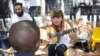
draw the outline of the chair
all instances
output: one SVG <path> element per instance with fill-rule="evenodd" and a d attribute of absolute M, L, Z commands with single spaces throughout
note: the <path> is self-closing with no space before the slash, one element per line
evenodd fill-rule
<path fill-rule="evenodd" d="M 10 44 L 6 36 L 6 32 L 4 31 L 0 31 L 0 48 L 6 49 L 10 47 Z"/>
<path fill-rule="evenodd" d="M 93 51 L 95 49 L 96 43 L 100 43 L 100 33 L 99 35 L 100 31 L 100 27 L 97 27 L 93 29 L 93 31 L 91 40 L 92 44 L 91 42 L 92 45 L 91 46 Z"/>

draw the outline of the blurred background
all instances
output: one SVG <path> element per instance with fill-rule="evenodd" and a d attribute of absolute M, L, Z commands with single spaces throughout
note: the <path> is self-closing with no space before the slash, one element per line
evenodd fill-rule
<path fill-rule="evenodd" d="M 9 21 L 12 15 L 13 14 L 15 13 L 14 8 L 14 4 L 17 2 L 21 2 L 23 3 L 25 12 L 26 12 L 30 13 L 32 17 L 34 17 L 37 22 L 38 25 L 41 26 L 43 25 L 40 25 L 41 23 L 41 19 L 42 21 L 41 17 L 45 16 L 49 16 L 50 12 L 55 9 L 60 9 L 62 10 L 64 14 L 65 20 L 68 19 L 72 20 L 74 19 L 78 19 L 82 18 L 83 20 L 87 22 L 87 21 L 92 22 L 94 27 L 99 24 L 100 20 L 100 15 L 99 17 L 100 11 L 100 0 L 0 0 L 0 19 L 3 19 L 5 27 L 8 27 L 9 24 L 11 24 L 6 22 Z M 39 20 L 40 22 L 38 22 Z"/>
<path fill-rule="evenodd" d="M 49 24 L 51 24 L 51 18 L 52 10 L 59 9 L 61 9 L 64 14 L 64 17 L 65 21 L 70 20 L 68 21 L 74 20 L 81 19 L 86 23 L 90 23 L 93 27 L 94 28 L 98 26 L 100 27 L 100 0 L 0 0 L 0 22 L 2 22 L 2 24 L 0 26 L 2 25 L 4 26 L 2 26 L 4 30 L 5 29 L 9 29 L 11 25 L 11 18 L 14 13 L 15 13 L 14 9 L 14 5 L 16 2 L 20 2 L 22 3 L 24 7 L 24 11 L 30 14 L 34 20 L 35 20 L 37 25 L 41 28 L 41 27 L 46 26 Z M 46 32 L 43 28 L 41 31 L 42 31 L 43 35 L 40 36 L 44 38 L 42 39 L 45 40 L 47 39 L 44 37 L 48 37 L 44 35 L 46 34 Z M 44 52 L 40 52 L 40 51 L 37 53 L 46 53 L 47 51 L 47 49 L 44 49 L 41 47 L 43 51 L 46 51 Z M 2 33 L 0 30 L 1 34 L 0 32 L 1 35 L 0 36 L 3 37 L 4 37 L 5 34 L 6 35 L 5 31 L 3 31 L 4 33 L 3 35 Z M 0 38 L 0 42 L 2 39 L 3 38 Z M 46 43 L 45 41 L 44 46 Z M 0 45 L 2 43 L 1 41 Z M 47 56 L 47 55 L 48 54 L 44 55 Z"/>

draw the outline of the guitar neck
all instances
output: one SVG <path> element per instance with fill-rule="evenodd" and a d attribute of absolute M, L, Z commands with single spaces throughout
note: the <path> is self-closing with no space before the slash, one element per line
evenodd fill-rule
<path fill-rule="evenodd" d="M 76 32 L 77 30 L 77 28 L 72 28 L 72 29 L 61 31 L 63 32 L 57 32 L 53 34 L 51 34 L 52 37 L 61 36 L 65 34 L 69 34 L 71 32 Z"/>

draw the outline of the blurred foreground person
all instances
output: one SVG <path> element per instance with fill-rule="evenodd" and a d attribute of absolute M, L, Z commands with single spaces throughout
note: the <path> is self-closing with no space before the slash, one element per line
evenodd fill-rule
<path fill-rule="evenodd" d="M 37 51 L 39 47 L 40 43 L 40 31 L 36 24 L 35 25 L 32 21 L 26 20 L 22 20 L 24 21 L 20 21 L 12 25 L 9 31 L 9 39 L 8 37 L 10 44 L 11 42 L 12 47 L 17 51 L 15 54 L 15 56 L 34 56 L 35 51 Z"/>

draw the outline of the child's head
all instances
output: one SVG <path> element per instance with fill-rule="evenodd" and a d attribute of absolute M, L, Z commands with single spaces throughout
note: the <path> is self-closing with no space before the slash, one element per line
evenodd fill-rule
<path fill-rule="evenodd" d="M 38 43 L 39 45 L 40 34 L 39 27 L 38 29 L 37 25 L 35 25 L 32 21 L 24 20 L 25 21 L 20 21 L 12 25 L 9 31 L 9 41 L 13 47 L 14 48 L 19 51 L 26 52 L 30 52 L 34 53 L 39 47 Z"/>

